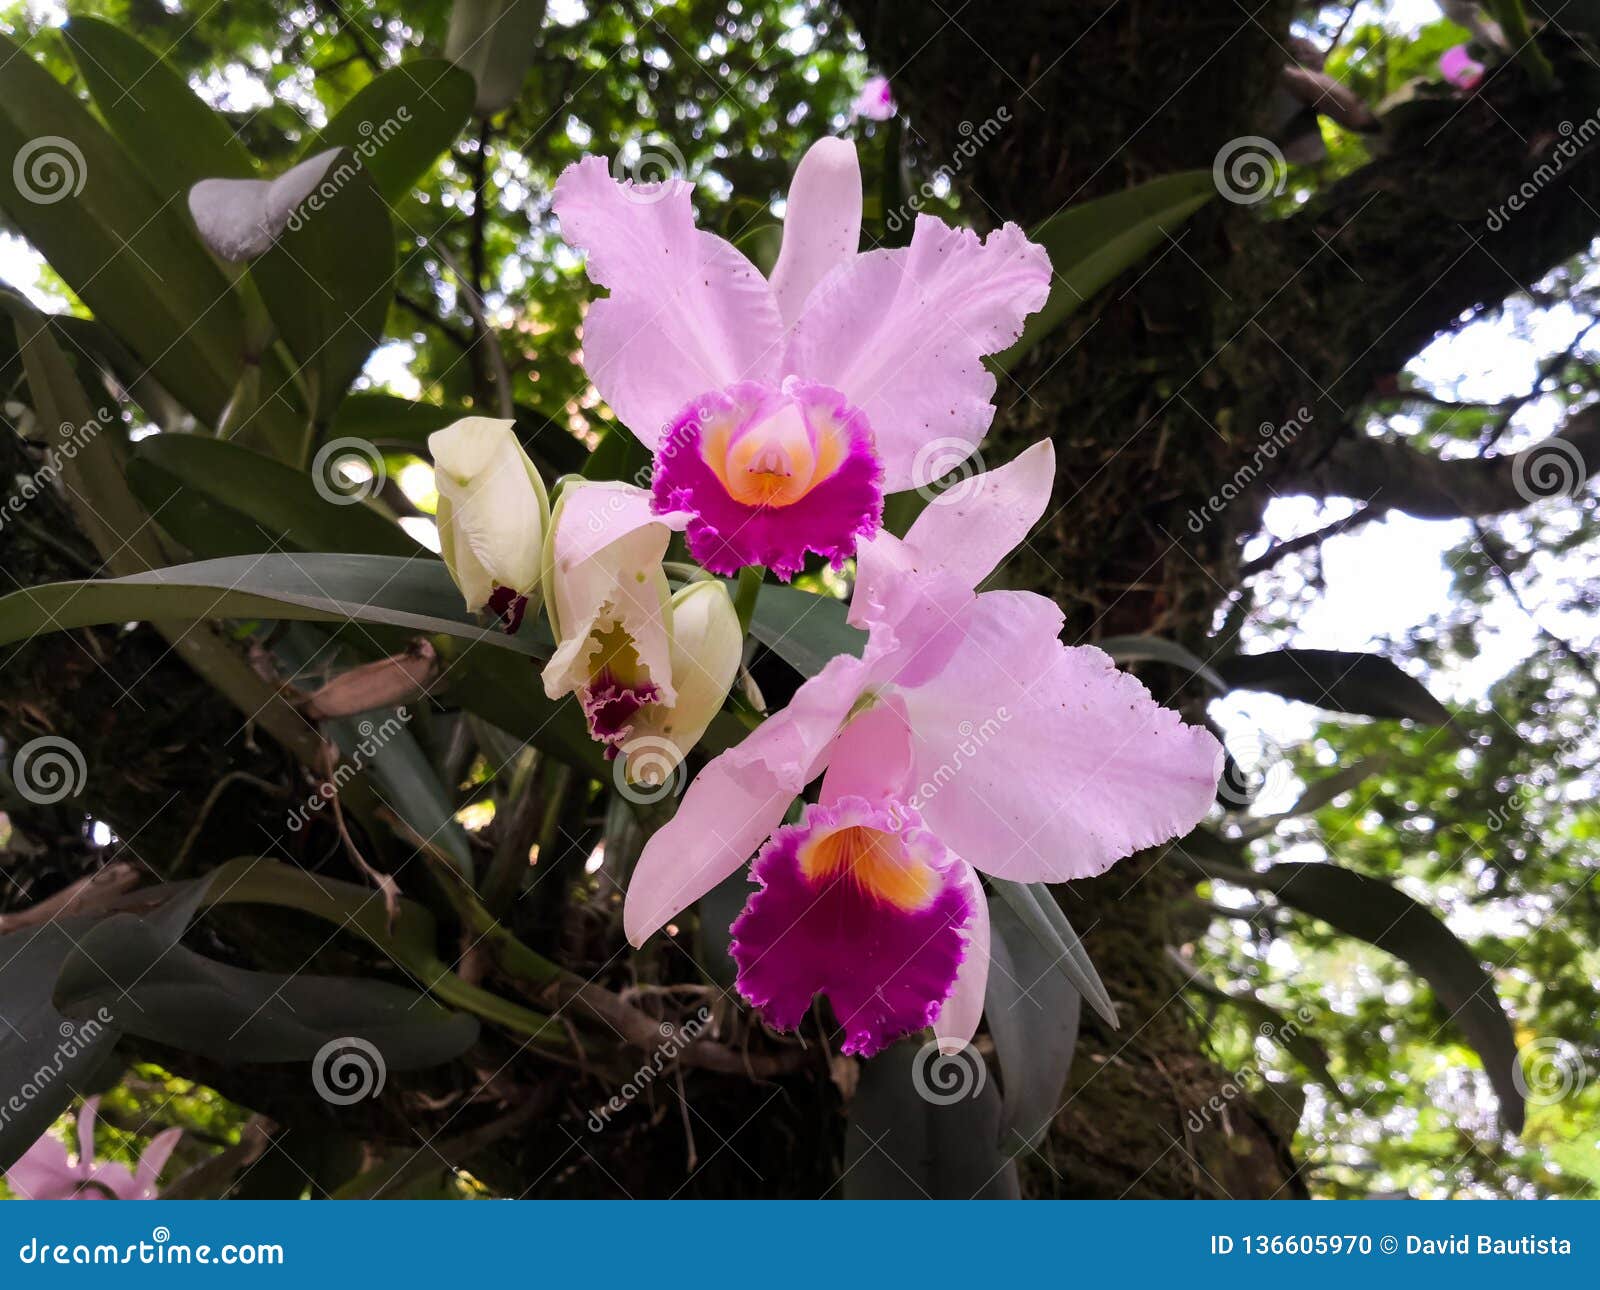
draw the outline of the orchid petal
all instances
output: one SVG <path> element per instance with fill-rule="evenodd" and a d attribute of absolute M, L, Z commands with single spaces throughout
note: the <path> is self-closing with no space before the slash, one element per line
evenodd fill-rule
<path fill-rule="evenodd" d="M 81 1184 L 84 1174 L 70 1162 L 67 1147 L 47 1132 L 38 1139 L 8 1169 L 5 1176 L 9 1188 L 22 1199 L 67 1199 L 72 1197 Z"/>
<path fill-rule="evenodd" d="M 487 605 L 497 586 L 526 597 L 539 586 L 545 528 L 549 519 L 548 502 L 542 481 L 515 434 L 513 421 L 469 416 L 429 435 L 439 501 L 436 517 L 442 555 L 471 612 Z"/>
<path fill-rule="evenodd" d="M 685 516 L 653 514 L 648 493 L 626 484 L 580 481 L 568 485 L 562 493 L 552 524 L 546 562 L 546 597 L 558 644 L 542 675 L 547 696 L 555 699 L 589 684 L 591 657 L 597 647 L 591 633 L 613 622 L 630 636 L 640 663 L 663 702 L 673 702 L 667 587 L 660 565 L 674 526 L 681 526 Z"/>
<path fill-rule="evenodd" d="M 972 899 L 972 917 L 966 928 L 967 947 L 952 991 L 932 1026 L 941 1052 L 948 1055 L 961 1052 L 972 1040 L 984 1011 L 985 994 L 991 959 L 991 926 L 987 901 L 975 872 L 969 869 L 967 873 Z"/>
<path fill-rule="evenodd" d="M 172 1128 L 163 1131 L 154 1137 L 140 1157 L 134 1180 L 138 1198 L 154 1198 L 159 1178 L 177 1144 L 183 1135 L 183 1129 Z"/>
<path fill-rule="evenodd" d="M 835 268 L 850 261 L 859 250 L 863 202 L 861 174 L 855 146 L 849 141 L 831 137 L 818 140 L 803 156 L 795 172 L 788 194 L 780 251 L 770 281 L 785 326 L 794 325 L 811 290 Z"/>
<path fill-rule="evenodd" d="M 983 872 L 1019 881 L 1060 881 L 1099 874 L 1120 858 L 1187 832 L 1209 809 L 1221 764 L 1221 747 L 1205 729 L 1184 724 L 1176 712 L 1157 704 L 1142 684 L 1093 647 L 1066 648 L 1057 638 L 1063 617 L 1053 603 L 1027 592 L 991 592 L 978 597 L 960 619 L 964 639 L 942 671 L 922 686 L 903 690 L 916 743 L 914 803 L 947 845 Z"/>
<path fill-rule="evenodd" d="M 1024 318 L 1044 304 L 1052 275 L 1047 254 L 1010 222 L 981 241 L 971 230 L 951 228 L 928 216 L 918 216 L 910 247 L 867 252 L 833 273 L 812 292 L 791 334 L 786 370 L 836 388 L 867 414 L 884 461 L 887 492 L 931 481 L 981 439 L 994 415 L 995 376 L 982 365 L 982 356 L 1001 351 L 1020 334 Z"/>
<path fill-rule="evenodd" d="M 929 579 L 941 574 L 952 575 L 968 588 L 976 588 L 1023 541 L 1047 508 L 1054 482 L 1055 456 L 1052 441 L 1044 440 L 1031 446 L 1009 463 L 963 481 L 936 496 L 911 525 L 903 540 L 883 532 L 857 546 L 857 583 L 847 621 L 864 629 L 875 621 L 893 622 L 904 615 L 910 598 L 918 594 Z"/>
<path fill-rule="evenodd" d="M 690 185 L 677 179 L 643 187 L 613 179 L 603 158 L 588 157 L 563 171 L 552 201 L 567 241 L 588 251 L 588 276 L 612 294 L 589 305 L 583 332 L 584 365 L 597 390 L 640 441 L 653 452 L 671 420 L 693 398 L 744 379 L 776 381 L 782 324 L 770 286 L 751 262 L 729 242 L 695 228 Z"/>
<path fill-rule="evenodd" d="M 825 805 L 842 796 L 855 796 L 872 800 L 902 797 L 912 766 L 912 739 L 906 718 L 904 701 L 893 695 L 850 719 L 831 746 L 818 800 Z"/>

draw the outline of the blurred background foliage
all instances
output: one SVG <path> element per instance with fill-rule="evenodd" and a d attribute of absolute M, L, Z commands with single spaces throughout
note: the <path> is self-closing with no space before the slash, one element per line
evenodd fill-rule
<path fill-rule="evenodd" d="M 1327 860 L 1395 883 L 1442 916 L 1495 972 L 1521 1045 L 1542 1045 L 1568 1086 L 1534 1091 L 1521 1138 L 1502 1132 L 1477 1057 L 1441 1019 L 1429 990 L 1405 964 L 1302 914 L 1221 881 L 1201 884 L 1179 953 L 1199 979 L 1185 1000 L 1213 1056 L 1299 1123 L 1294 1147 L 1316 1196 L 1587 1196 L 1600 1186 L 1600 1089 L 1595 990 L 1600 979 L 1600 815 L 1594 804 L 1599 642 L 1593 488 L 1574 502 L 1544 503 L 1508 517 L 1438 525 L 1449 595 L 1401 630 L 1380 613 L 1370 636 L 1454 709 L 1451 727 L 1347 720 L 1282 702 L 1248 711 L 1272 735 L 1248 761 L 1264 790 L 1222 827 L 1239 838 L 1333 769 L 1375 759 L 1361 784 L 1247 842 L 1257 860 Z M 702 222 L 767 257 L 790 169 L 819 135 L 850 129 L 865 142 L 870 220 L 882 220 L 881 179 L 934 183 L 944 207 L 961 207 L 919 144 L 914 116 L 892 125 L 851 124 L 848 106 L 871 69 L 858 36 L 831 5 L 760 0 L 594 3 L 553 0 L 515 101 L 469 129 L 396 212 L 402 258 L 397 297 L 362 387 L 445 408 L 471 407 L 499 368 L 478 350 L 480 322 L 465 291 L 478 289 L 516 401 L 591 445 L 608 422 L 575 359 L 587 280 L 552 228 L 549 189 L 562 167 L 590 151 L 681 169 L 697 181 Z M 383 68 L 444 46 L 451 8 L 443 0 L 193 4 L 138 0 L 73 0 L 73 14 L 105 18 L 165 54 L 271 173 Z M 1595 256 L 1589 251 L 1431 348 L 1365 411 L 1372 426 L 1449 456 L 1548 430 L 1600 388 Z M 1418 530 L 1380 523 L 1273 563 L 1232 594 L 1220 617 L 1251 648 L 1323 645 L 1311 624 L 1317 604 L 1405 594 L 1372 574 Z M 1424 4 L 1305 6 L 1298 30 L 1331 52 L 1326 69 L 1374 107 L 1435 70 L 1439 53 L 1467 36 Z M 182 1166 L 239 1143 L 251 1113 L 157 1066 L 138 1065 L 105 1097 L 101 1154 L 131 1162 L 154 1131 L 183 1126 Z M 1367 161 L 1371 138 L 1322 119 L 1323 160 L 1292 166 L 1281 214 Z M 81 87 L 76 65 L 56 33 L 62 8 L 32 0 L 0 6 L 0 23 L 60 80 Z M 10 232 L 4 242 L 6 277 L 49 308 L 83 311 L 62 282 Z M 1284 498 L 1246 554 L 1350 513 Z M 414 484 L 384 500 L 422 520 L 431 508 L 430 489 L 397 454 L 390 477 Z M 463 768 L 462 820 L 473 830 L 486 823 L 485 766 Z M 424 1186 L 472 1195 L 470 1178 Z"/>

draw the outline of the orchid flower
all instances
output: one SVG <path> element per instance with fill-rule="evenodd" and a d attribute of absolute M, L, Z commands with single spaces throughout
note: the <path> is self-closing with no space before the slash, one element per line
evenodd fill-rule
<path fill-rule="evenodd" d="M 1203 817 L 1215 790 L 1222 750 L 1208 731 L 1186 725 L 1100 650 L 1061 644 L 1062 613 L 1051 601 L 1028 592 L 974 590 L 1044 512 L 1054 474 L 1053 448 L 1046 441 L 1004 467 L 976 477 L 930 504 L 902 541 L 883 534 L 864 544 L 852 617 L 869 632 L 863 656 L 840 655 L 798 689 L 790 705 L 703 769 L 670 822 L 646 844 L 627 892 L 623 921 L 635 946 L 759 852 L 752 874 L 758 888 L 733 928 L 738 988 L 779 1028 L 797 1025 L 818 990 L 829 994 L 846 1034 L 843 1050 L 870 1055 L 900 1035 L 930 1023 L 947 1049 L 968 1042 L 981 1016 L 989 953 L 988 919 L 976 872 L 1019 881 L 1061 881 L 1098 874 L 1122 857 L 1185 832 Z M 778 828 L 794 800 L 821 773 L 820 797 L 792 827 Z"/>
<path fill-rule="evenodd" d="M 830 137 L 803 156 L 788 196 L 782 245 L 769 282 L 733 244 L 695 227 L 690 185 L 680 179 L 644 186 L 613 179 L 603 158 L 589 157 L 565 169 L 552 200 L 568 242 L 587 249 L 588 274 L 610 294 L 590 305 L 584 326 L 583 363 L 598 392 L 654 456 L 653 503 L 658 512 L 686 514 L 689 550 L 707 569 L 723 574 L 762 564 L 787 581 L 813 552 L 840 566 L 880 524 L 884 495 L 932 481 L 916 477 L 932 444 L 947 467 L 952 444 L 970 450 L 991 424 L 995 379 L 980 359 L 1005 348 L 1047 296 L 1051 271 L 1047 255 L 1010 222 L 985 239 L 919 215 L 909 247 L 860 253 L 862 180 L 853 144 Z"/>
<path fill-rule="evenodd" d="M 529 598 L 538 588 L 549 505 L 544 484 L 516 435 L 513 421 L 470 416 L 429 435 L 429 449 L 434 462 L 438 503 L 436 518 L 442 557 L 470 612 L 486 607 L 504 619 L 507 632 L 516 632 Z"/>
<path fill-rule="evenodd" d="M 852 117 L 880 121 L 888 120 L 895 114 L 896 108 L 888 78 L 878 74 L 868 79 L 850 108 Z"/>
<path fill-rule="evenodd" d="M 162 1131 L 153 1138 L 142 1155 L 135 1172 L 120 1162 L 95 1163 L 94 1136 L 99 1096 L 86 1099 L 78 1119 L 79 1152 L 76 1163 L 70 1162 L 66 1146 L 46 1132 L 6 1172 L 7 1185 L 19 1198 L 46 1200 L 145 1200 L 157 1198 L 157 1180 L 183 1131 L 175 1128 Z"/>
<path fill-rule="evenodd" d="M 626 484 L 571 481 L 558 498 L 545 552 L 546 603 L 557 646 L 542 675 L 548 697 L 577 694 L 593 737 L 605 744 L 608 759 L 648 740 L 652 774 L 664 775 L 686 755 L 722 706 L 736 674 L 742 651 L 742 633 L 726 588 L 719 582 L 693 583 L 672 596 L 661 562 L 672 531 L 683 526 L 684 515 L 655 515 L 647 492 Z"/>
<path fill-rule="evenodd" d="M 1482 83 L 1485 71 L 1484 64 L 1473 58 L 1466 45 L 1457 45 L 1446 50 L 1439 58 L 1440 71 L 1446 81 L 1457 88 L 1470 93 Z"/>

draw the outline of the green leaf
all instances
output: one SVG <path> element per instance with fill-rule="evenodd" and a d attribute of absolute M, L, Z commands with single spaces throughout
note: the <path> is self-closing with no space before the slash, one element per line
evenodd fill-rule
<path fill-rule="evenodd" d="M 94 1073 L 111 1058 L 120 1030 L 97 1017 L 73 1021 L 58 1010 L 52 999 L 52 985 L 62 964 L 93 919 L 69 918 L 0 936 L 0 1014 L 5 1020 L 5 1038 L 0 1043 L 0 1087 L 17 1101 L 0 1120 L 0 1170 L 7 1168 L 68 1108 L 77 1090 L 90 1086 Z"/>
<path fill-rule="evenodd" d="M 363 87 L 301 151 L 301 160 L 331 147 L 347 147 L 357 154 L 371 176 L 379 193 L 391 204 L 401 201 L 449 148 L 470 116 L 476 92 L 472 76 L 444 59 L 422 59 L 386 70 Z"/>
<path fill-rule="evenodd" d="M 510 105 L 518 94 L 540 44 L 540 32 L 547 5 L 545 0 L 454 0 L 446 45 L 448 58 L 471 74 L 477 87 L 475 110 L 480 116 L 490 116 Z"/>
<path fill-rule="evenodd" d="M 1026 884 L 993 878 L 990 885 L 1034 936 L 1058 971 L 1090 1004 L 1106 1023 L 1116 1029 L 1120 1024 L 1113 1003 L 1088 954 L 1048 886 L 1042 883 Z"/>
<path fill-rule="evenodd" d="M 1480 1056 L 1508 1127 L 1520 1133 L 1524 1120 L 1524 1100 L 1513 1074 L 1517 1067 L 1517 1049 L 1510 1023 L 1502 1009 L 1491 978 L 1470 949 L 1454 935 L 1438 915 L 1387 882 L 1327 863 L 1283 862 L 1257 871 L 1189 848 L 1183 852 L 1207 875 L 1235 885 L 1269 891 L 1285 904 L 1403 960 L 1429 983 L 1442 1007 Z"/>
<path fill-rule="evenodd" d="M 100 19 L 74 16 L 62 33 L 101 118 L 126 148 L 161 197 L 184 196 L 194 184 L 205 178 L 256 178 L 255 162 L 224 119 L 195 94 L 184 79 L 139 39 Z"/>
<path fill-rule="evenodd" d="M 318 187 L 296 210 L 288 225 L 270 247 L 251 264 L 250 274 L 294 362 L 317 424 L 326 424 L 371 351 L 379 344 L 395 286 L 395 244 L 389 209 L 369 173 L 350 149 L 342 147 L 330 161 Z"/>
<path fill-rule="evenodd" d="M 226 1063 L 308 1061 L 327 1043 L 348 1036 L 374 1045 L 386 1066 L 399 1070 L 434 1066 L 453 1059 L 477 1041 L 478 1023 L 470 1016 L 443 1008 L 410 989 L 375 980 L 300 974 L 288 975 L 239 969 L 174 945 L 141 918 L 123 913 L 102 921 L 85 933 L 64 963 L 56 983 L 55 1002 L 66 1015 L 91 1016 L 104 1008 L 127 1033 Z"/>
<path fill-rule="evenodd" d="M 181 204 L 160 198 L 116 141 L 72 94 L 10 40 L 0 35 L 0 155 L 13 160 L 0 168 L 0 208 L 94 313 L 152 369 L 160 383 L 206 424 L 215 425 L 237 382 L 245 349 L 243 310 L 226 277 L 201 244 Z"/>
<path fill-rule="evenodd" d="M 1052 290 L 1043 308 L 1029 318 L 1017 343 L 990 361 L 999 371 L 1007 371 L 1091 297 L 1173 235 L 1190 216 L 1217 195 L 1210 171 L 1195 170 L 1176 173 L 1127 190 L 1073 206 L 1045 221 L 1031 235 L 1049 254 L 1053 271 Z"/>
<path fill-rule="evenodd" d="M 939 1057 L 934 1043 L 911 1039 L 895 1044 L 863 1064 L 859 1084 L 849 1105 L 842 1190 L 846 1199 L 1016 1199 L 1020 1190 L 1015 1161 L 999 1149 L 1001 1106 L 998 1092 L 975 1048 L 949 1058 Z"/>
<path fill-rule="evenodd" d="M 990 899 L 991 959 L 985 994 L 985 1017 L 994 1043 L 1004 1085 L 999 1141 L 1002 1148 L 1014 1154 L 1041 1142 L 1061 1105 L 1061 1095 L 1071 1066 L 1079 1026 L 1081 995 L 1057 968 L 1055 958 L 1008 902 Z"/>
<path fill-rule="evenodd" d="M 805 676 L 815 676 L 833 658 L 841 654 L 860 656 L 865 646 L 866 634 L 846 623 L 847 605 L 831 596 L 820 595 L 781 585 L 764 585 L 761 590 L 751 625 L 751 634 Z M 729 581 L 730 594 L 734 585 Z"/>
<path fill-rule="evenodd" d="M 1419 682 L 1382 655 L 1317 649 L 1285 649 L 1249 655 L 1236 655 L 1218 662 L 1216 669 L 1229 688 L 1268 692 L 1330 710 L 1379 718 L 1408 718 L 1429 725 L 1449 725 L 1450 713 Z"/>
<path fill-rule="evenodd" d="M 419 555 L 423 549 L 395 522 L 361 500 L 338 504 L 319 493 L 311 475 L 231 442 L 197 435 L 160 434 L 147 437 L 136 446 L 128 466 L 128 483 L 146 508 L 165 529 L 196 553 L 206 556 L 243 554 L 283 547 L 304 551 L 337 551 L 398 556 Z M 199 501 L 198 509 L 185 504 Z"/>
<path fill-rule="evenodd" d="M 334 421 L 333 436 L 360 438 L 379 447 L 411 450 L 425 457 L 427 438 L 432 432 L 478 412 L 464 405 L 447 406 L 411 400 L 380 392 L 358 391 L 348 394 Z M 568 430 L 537 409 L 519 403 L 514 410 L 515 427 L 521 443 L 548 478 L 581 470 L 601 449 L 592 454 Z M 590 476 L 596 478 L 630 478 L 625 472 Z M 643 462 L 647 478 L 649 457 L 644 453 Z M 602 449 L 611 436 L 602 439 Z"/>
<path fill-rule="evenodd" d="M 543 623 L 527 623 L 516 637 L 484 627 L 465 614 L 460 597 L 443 564 L 434 558 L 311 553 L 239 556 L 165 568 L 121 578 L 43 584 L 0 598 L 0 643 L 18 641 L 47 631 L 158 618 L 251 618 L 380 624 L 481 643 L 499 650 L 535 658 L 547 656 L 552 647 Z"/>

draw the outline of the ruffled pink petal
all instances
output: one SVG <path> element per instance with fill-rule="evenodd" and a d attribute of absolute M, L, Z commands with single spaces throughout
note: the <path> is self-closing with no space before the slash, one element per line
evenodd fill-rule
<path fill-rule="evenodd" d="M 1176 712 L 1157 704 L 1143 685 L 1096 648 L 1067 648 L 1057 639 L 1063 616 L 1053 603 L 1027 592 L 992 592 L 978 597 L 960 617 L 963 641 L 939 675 L 903 692 L 916 741 L 913 801 L 946 844 L 981 871 L 1020 881 L 1060 881 L 1099 874 L 1121 857 L 1185 833 L 1203 818 L 1211 803 L 1221 765 L 1221 747 L 1205 729 L 1184 724 Z"/>
<path fill-rule="evenodd" d="M 1010 222 L 981 241 L 972 231 L 954 229 L 931 217 L 919 215 L 909 248 L 867 252 L 830 276 L 812 292 L 790 338 L 785 370 L 836 388 L 868 416 L 884 464 L 886 491 L 898 492 L 941 474 L 930 462 L 948 463 L 958 448 L 977 444 L 992 421 L 995 379 L 980 360 L 1007 347 L 1020 333 L 1024 317 L 1044 305 L 1052 275 L 1047 254 Z"/>
<path fill-rule="evenodd" d="M 875 622 L 891 623 L 902 618 L 938 574 L 948 574 L 969 589 L 976 589 L 1027 536 L 1047 508 L 1054 484 L 1055 458 L 1052 442 L 1045 440 L 1031 446 L 1008 464 L 972 477 L 937 495 L 914 521 L 903 540 L 883 531 L 858 545 L 856 585 L 848 621 L 865 629 Z M 958 604 L 946 605 L 952 613 Z"/>
<path fill-rule="evenodd" d="M 971 1042 L 984 1011 L 986 987 L 990 966 L 991 927 L 987 902 L 975 872 L 968 870 L 973 914 L 966 928 L 967 948 L 953 990 L 933 1024 L 940 1051 L 949 1054 L 959 1052 Z"/>
<path fill-rule="evenodd" d="M 808 552 L 821 555 L 837 567 L 855 553 L 858 539 L 876 532 L 882 514 L 882 473 L 867 420 L 835 391 L 808 383 L 789 381 L 781 390 L 749 382 L 702 396 L 682 411 L 661 443 L 652 480 L 655 505 L 663 512 L 688 512 L 687 539 L 692 555 L 709 570 L 727 576 L 748 565 L 764 565 L 785 581 L 802 569 Z M 808 426 L 819 457 L 831 448 L 837 465 L 798 499 L 783 505 L 749 505 L 730 494 L 728 479 L 708 459 L 714 435 L 727 434 L 734 439 L 753 432 L 788 408 L 798 409 Z M 732 422 L 731 432 L 718 428 Z"/>
<path fill-rule="evenodd" d="M 591 304 L 583 328 L 584 367 L 601 395 L 640 441 L 653 450 L 676 413 L 695 396 L 747 379 L 776 380 L 783 325 L 770 286 L 751 262 L 727 241 L 695 228 L 690 185 L 678 180 L 643 187 L 613 179 L 603 158 L 587 157 L 562 172 L 552 202 L 567 241 L 588 251 L 588 275 L 612 294 Z"/>
<path fill-rule="evenodd" d="M 638 948 L 657 930 L 743 866 L 779 825 L 795 795 L 792 790 L 778 785 L 769 772 L 731 765 L 726 752 L 703 768 L 690 785 L 673 818 L 650 838 L 639 858 L 627 888 L 624 905 L 624 929 L 630 943 Z"/>
<path fill-rule="evenodd" d="M 793 800 L 822 770 L 835 738 L 870 675 L 871 662 L 842 654 L 799 688 L 788 706 L 771 717 L 742 741 L 707 764 L 690 784 L 673 818 L 648 839 L 630 880 L 624 906 L 624 931 L 635 946 L 746 863 L 779 825 Z"/>
<path fill-rule="evenodd" d="M 632 736 L 633 719 L 642 708 L 659 700 L 661 691 L 655 684 L 647 683 L 631 686 L 605 678 L 579 691 L 580 702 L 592 738 L 605 745 L 604 755 L 607 760 L 615 759 Z"/>
<path fill-rule="evenodd" d="M 777 1029 L 797 1028 L 817 992 L 826 992 L 845 1035 L 841 1051 L 871 1056 L 900 1036 L 932 1023 L 950 994 L 966 950 L 965 927 L 974 913 L 964 866 L 952 858 L 912 814 L 848 796 L 830 806 L 810 805 L 798 825 L 782 828 L 756 861 L 752 877 L 759 886 L 734 924 L 730 951 L 738 967 L 737 989 Z M 888 836 L 927 876 L 929 886 L 918 904 L 893 902 L 849 868 L 809 875 L 801 859 L 805 845 L 845 827 L 862 827 Z"/>
<path fill-rule="evenodd" d="M 860 169 L 854 143 L 832 137 L 819 140 L 803 155 L 788 192 L 780 252 L 770 280 L 785 327 L 794 324 L 813 288 L 833 269 L 855 257 L 859 249 L 863 200 Z"/>

